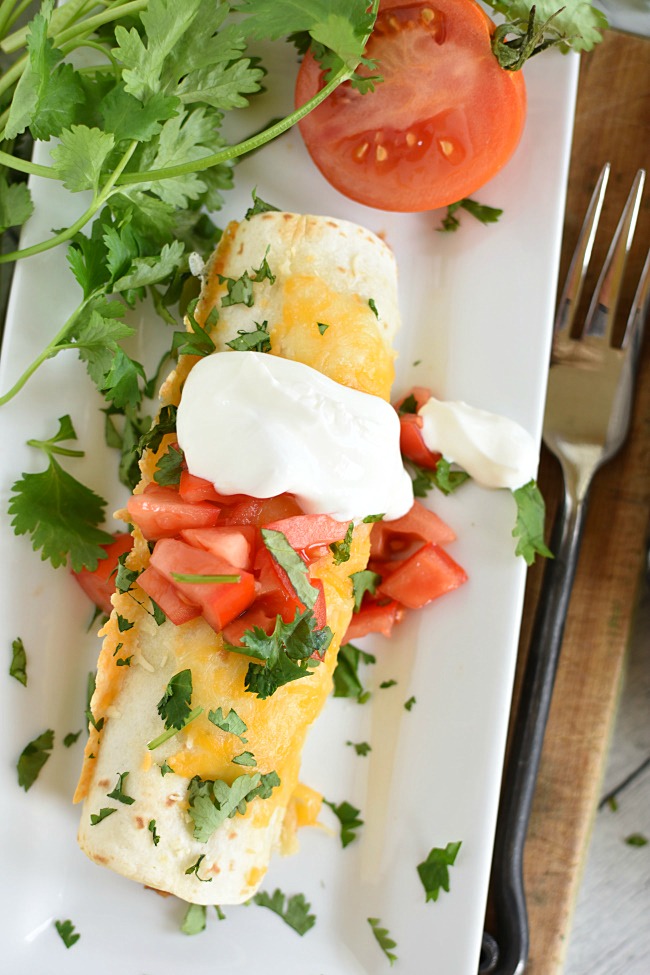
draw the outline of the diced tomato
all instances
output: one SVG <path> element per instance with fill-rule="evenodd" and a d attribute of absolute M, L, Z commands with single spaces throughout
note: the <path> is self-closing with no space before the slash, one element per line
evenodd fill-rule
<path fill-rule="evenodd" d="M 388 577 L 383 579 L 378 589 L 378 593 L 391 599 L 397 600 L 403 606 L 414 609 L 422 607 L 432 600 L 458 587 L 468 579 L 463 568 L 454 561 L 443 548 L 433 543 L 428 543 L 402 562 Z"/>
<path fill-rule="evenodd" d="M 350 522 L 339 522 L 327 515 L 298 515 L 268 523 L 263 527 L 282 532 L 291 546 L 298 552 L 304 552 L 308 561 L 311 555 L 317 557 L 322 553 L 313 551 L 315 547 L 322 548 L 334 542 L 341 541 L 345 536 Z"/>
<path fill-rule="evenodd" d="M 80 586 L 93 602 L 106 614 L 110 615 L 112 608 L 111 597 L 115 590 L 115 581 L 114 574 L 117 568 L 119 557 L 132 549 L 133 539 L 129 533 L 119 533 L 114 536 L 114 541 L 108 545 L 102 546 L 106 554 L 106 558 L 100 560 L 96 570 L 92 572 L 85 568 L 73 574 Z"/>
<path fill-rule="evenodd" d="M 257 553 L 255 561 L 255 572 L 258 577 L 260 605 L 273 616 L 280 615 L 285 623 L 291 622 L 295 616 L 296 609 L 303 613 L 305 607 L 298 597 L 285 571 L 278 564 L 265 547 L 261 546 Z M 319 590 L 313 610 L 317 628 L 322 628 L 326 623 L 326 605 L 323 585 L 320 579 L 310 579 L 311 584 Z"/>
<path fill-rule="evenodd" d="M 180 477 L 179 492 L 181 499 L 189 503 L 195 503 L 203 501 L 209 501 L 215 503 L 221 503 L 221 496 L 217 494 L 216 490 L 211 482 L 203 478 L 198 477 L 192 474 L 188 470 L 183 470 Z"/>
<path fill-rule="evenodd" d="M 422 429 L 423 421 L 421 417 L 415 414 L 401 414 L 400 419 L 400 450 L 403 456 L 421 467 L 431 470 L 435 470 L 442 455 L 438 452 L 431 451 L 426 445 L 422 435 Z"/>
<path fill-rule="evenodd" d="M 199 616 L 201 612 L 199 607 L 191 604 L 179 593 L 175 585 L 166 578 L 150 564 L 138 577 L 138 584 L 142 589 L 161 609 L 172 623 L 176 625 L 181 625 Z"/>
<path fill-rule="evenodd" d="M 151 564 L 167 579 L 174 584 L 181 595 L 191 603 L 200 607 L 201 614 L 216 632 L 220 632 L 225 626 L 248 608 L 255 600 L 255 580 L 253 575 L 228 563 L 224 559 L 175 539 L 162 539 L 157 542 L 151 557 Z M 183 583 L 174 578 L 174 574 L 203 575 L 239 575 L 239 583 Z"/>
<path fill-rule="evenodd" d="M 213 528 L 197 529 L 186 529 L 180 532 L 181 539 L 193 546 L 210 552 L 237 567 L 249 570 L 252 565 L 256 536 L 256 527 L 250 525 L 236 526 L 227 526 L 219 525 Z"/>
<path fill-rule="evenodd" d="M 397 601 L 393 600 L 383 604 L 371 602 L 366 605 L 365 601 L 358 613 L 354 613 L 342 641 L 344 643 L 359 639 L 371 633 L 380 633 L 387 637 L 391 636 L 393 625 L 401 620 L 404 611 Z"/>
<path fill-rule="evenodd" d="M 259 527 L 280 519 L 302 514 L 302 509 L 294 497 L 289 494 L 282 494 L 266 499 L 247 498 L 239 503 L 223 509 L 219 523 L 230 525 L 255 525 Z"/>
<path fill-rule="evenodd" d="M 387 559 L 399 553 L 406 552 L 412 545 L 414 539 L 444 545 L 456 540 L 455 532 L 436 514 L 416 500 L 407 514 L 396 520 L 376 522 L 371 530 L 371 558 L 376 559 Z"/>
<path fill-rule="evenodd" d="M 127 507 L 130 518 L 140 529 L 147 540 L 175 537 L 182 529 L 213 527 L 219 519 L 220 508 L 208 501 L 189 503 L 183 500 L 174 488 L 150 484 L 142 494 L 130 496 Z"/>
<path fill-rule="evenodd" d="M 247 610 L 241 615 L 226 626 L 223 631 L 224 639 L 228 642 L 237 645 L 241 644 L 243 635 L 248 630 L 252 630 L 255 626 L 263 629 L 265 633 L 270 634 L 274 629 L 276 622 L 276 616 L 271 617 L 260 604 L 256 602 Z"/>

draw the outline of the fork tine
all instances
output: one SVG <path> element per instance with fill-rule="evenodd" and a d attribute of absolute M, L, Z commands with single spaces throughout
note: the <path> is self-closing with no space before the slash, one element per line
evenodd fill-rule
<path fill-rule="evenodd" d="M 610 340 L 627 257 L 631 245 L 641 200 L 645 178 L 645 170 L 638 170 L 633 185 L 625 205 L 596 287 L 585 321 L 583 335 Z"/>
<path fill-rule="evenodd" d="M 561 296 L 558 303 L 555 326 L 555 334 L 564 333 L 568 334 L 571 330 L 581 295 L 585 277 L 591 254 L 605 194 L 611 166 L 609 162 L 604 165 L 592 195 L 579 236 Z"/>
<path fill-rule="evenodd" d="M 649 249 L 633 301 L 622 342 L 622 347 L 626 348 L 630 343 L 633 348 L 640 346 L 644 326 L 650 307 L 650 251 Z"/>

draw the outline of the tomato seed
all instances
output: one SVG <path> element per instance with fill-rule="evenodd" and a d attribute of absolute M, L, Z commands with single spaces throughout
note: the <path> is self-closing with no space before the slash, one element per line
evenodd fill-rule
<path fill-rule="evenodd" d="M 388 156 L 388 153 L 386 149 L 383 145 L 378 145 L 376 149 L 376 158 L 377 162 L 382 162 L 386 160 Z"/>

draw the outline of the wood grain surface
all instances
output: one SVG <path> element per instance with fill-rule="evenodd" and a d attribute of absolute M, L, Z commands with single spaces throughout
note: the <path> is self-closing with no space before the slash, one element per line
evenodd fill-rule
<path fill-rule="evenodd" d="M 650 340 L 645 341 L 631 432 L 624 450 L 597 475 L 591 495 L 585 533 L 571 602 L 526 847 L 524 868 L 532 943 L 526 975 L 557 975 L 562 969 L 573 910 L 598 799 L 645 556 L 650 505 Z M 585 293 L 588 298 L 637 168 L 650 168 L 650 41 L 610 30 L 596 50 L 582 57 L 570 172 L 560 281 L 564 278 L 593 186 L 605 161 L 613 164 L 609 187 Z M 619 311 L 623 326 L 650 242 L 650 189 L 647 185 Z M 549 526 L 562 490 L 558 464 L 543 450 L 539 479 L 549 510 Z M 543 566 L 538 564 L 529 574 L 521 640 L 519 676 L 523 667 Z"/>

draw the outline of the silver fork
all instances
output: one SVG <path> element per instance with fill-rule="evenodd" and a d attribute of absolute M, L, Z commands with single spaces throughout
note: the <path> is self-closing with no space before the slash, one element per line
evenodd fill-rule
<path fill-rule="evenodd" d="M 564 498 L 553 527 L 550 546 L 556 557 L 546 565 L 523 678 L 520 700 L 513 728 L 511 750 L 504 778 L 495 842 L 491 887 L 499 938 L 484 933 L 479 972 L 483 975 L 521 975 L 528 959 L 529 933 L 523 877 L 523 851 L 569 601 L 576 568 L 591 483 L 598 469 L 612 458 L 625 441 L 629 426 L 637 365 L 650 296 L 650 253 L 646 261 L 628 319 L 621 347 L 612 347 L 612 333 L 627 255 L 630 249 L 646 173 L 638 172 L 607 255 L 579 338 L 570 337 L 603 203 L 610 166 L 605 165 L 588 208 L 556 316 L 542 440 L 561 463 L 564 485 Z"/>

